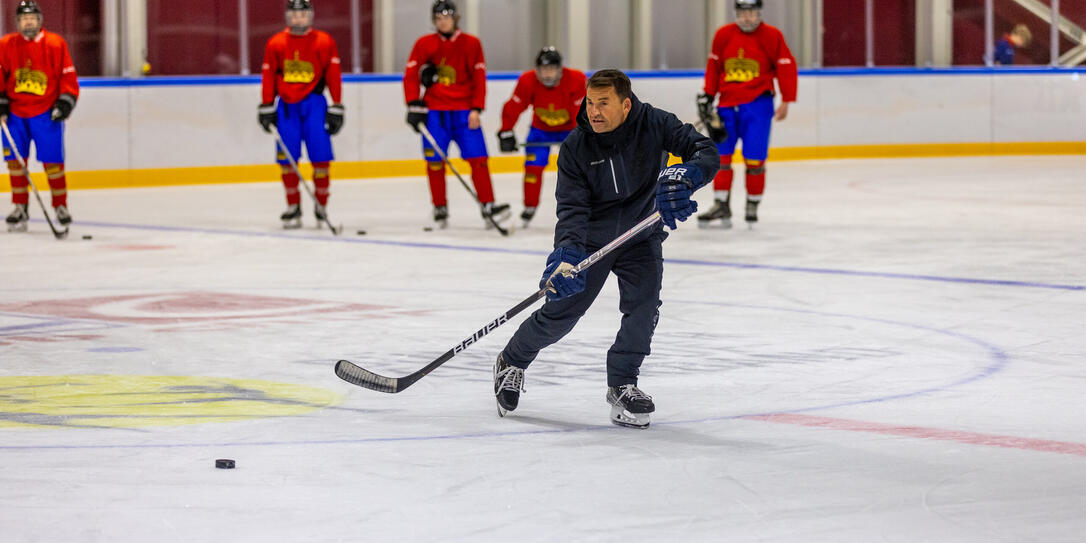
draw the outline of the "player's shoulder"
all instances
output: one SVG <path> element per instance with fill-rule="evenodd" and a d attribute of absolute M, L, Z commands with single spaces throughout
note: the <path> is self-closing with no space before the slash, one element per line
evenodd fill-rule
<path fill-rule="evenodd" d="M 66 46 L 66 42 L 62 36 L 54 32 L 42 29 L 42 42 L 48 46 L 53 47 Z"/>
<path fill-rule="evenodd" d="M 764 22 L 759 25 L 758 32 L 764 36 L 767 37 L 783 39 L 784 36 L 782 31 L 778 28 L 774 26 Z"/>
<path fill-rule="evenodd" d="M 280 47 L 285 45 L 289 36 L 288 30 L 284 29 L 277 32 L 270 37 L 267 42 L 267 47 Z"/>
<path fill-rule="evenodd" d="M 0 45 L 6 46 L 12 42 L 16 36 L 20 34 L 12 32 L 14 33 L 10 33 L 3 35 L 0 39 Z"/>
<path fill-rule="evenodd" d="M 328 32 L 316 29 L 313 30 L 313 32 L 317 41 L 326 42 L 330 42 L 334 43 L 334 38 Z"/>
<path fill-rule="evenodd" d="M 452 39 L 458 40 L 462 40 L 468 44 L 481 45 L 481 40 L 477 36 L 461 31 L 457 31 L 457 35 Z"/>
<path fill-rule="evenodd" d="M 535 70 L 527 70 L 522 73 L 518 78 L 518 83 L 521 83 L 534 85 L 538 80 Z"/>
<path fill-rule="evenodd" d="M 577 81 L 586 82 L 587 78 L 586 74 L 582 71 L 574 68 L 564 67 L 562 68 L 563 74 L 563 78 L 569 77 Z"/>

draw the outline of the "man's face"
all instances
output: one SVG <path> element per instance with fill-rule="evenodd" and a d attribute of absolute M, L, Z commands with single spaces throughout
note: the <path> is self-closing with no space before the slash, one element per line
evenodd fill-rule
<path fill-rule="evenodd" d="M 291 31 L 297 33 L 303 33 L 309 29 L 313 23 L 313 12 L 310 10 L 290 10 L 286 12 L 286 18 L 287 24 Z"/>
<path fill-rule="evenodd" d="M 16 22 L 18 31 L 25 37 L 32 39 L 38 35 L 41 29 L 41 17 L 36 14 L 20 14 L 17 18 Z"/>
<path fill-rule="evenodd" d="M 446 14 L 436 14 L 433 18 L 434 24 L 438 32 L 445 34 L 449 34 L 454 31 L 456 22 L 454 16 Z"/>
<path fill-rule="evenodd" d="M 737 24 L 743 32 L 752 32 L 757 28 L 761 21 L 760 15 L 760 11 L 756 9 L 739 9 L 736 13 L 736 22 Z"/>
<path fill-rule="evenodd" d="M 536 70 L 539 81 L 548 87 L 556 87 L 560 81 L 562 73 L 562 70 L 560 66 L 552 65 L 545 65 L 536 68 Z"/>
<path fill-rule="evenodd" d="M 632 106 L 632 101 L 628 98 L 621 100 L 613 87 L 595 88 L 589 87 L 586 92 L 586 112 L 594 132 L 599 133 L 611 132 L 621 125 L 625 120 Z"/>

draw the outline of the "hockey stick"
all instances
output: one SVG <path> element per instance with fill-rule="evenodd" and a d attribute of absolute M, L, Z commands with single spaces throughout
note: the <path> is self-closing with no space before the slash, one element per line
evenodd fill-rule
<path fill-rule="evenodd" d="M 420 123 L 415 126 L 434 150 L 455 175 L 459 181 L 472 196 L 479 205 L 485 212 L 485 207 L 474 190 L 470 187 L 449 160 L 446 155 L 437 144 L 433 137 L 424 124 Z M 509 236 L 509 231 L 501 226 L 491 215 L 487 214 L 486 218 L 502 236 Z"/>
<path fill-rule="evenodd" d="M 42 210 L 49 227 L 57 240 L 64 239 L 68 234 L 68 227 L 65 227 L 63 231 L 58 231 L 53 223 L 35 184 L 30 177 L 28 165 L 17 148 L 7 125 L 6 121 L 0 121 L 0 126 L 9 143 L 13 154 L 18 160 L 24 171 L 27 172 L 27 180 Z"/>
<path fill-rule="evenodd" d="M 385 377 L 365 369 L 347 360 L 339 360 L 335 367 L 335 372 L 338 377 L 352 384 L 380 392 L 399 393 L 484 337 L 522 311 L 532 305 L 546 294 L 547 288 L 542 288 L 507 311 L 421 369 L 404 377 L 394 378 Z M 573 273 L 579 273 L 587 269 L 608 254 L 660 220 L 661 214 L 657 211 L 583 260 L 573 269 Z"/>
<path fill-rule="evenodd" d="M 278 127 L 273 125 L 274 130 L 273 134 L 276 138 L 277 144 L 283 152 L 289 163 L 294 170 L 299 179 L 299 182 L 312 199 L 316 205 L 320 205 L 313 190 L 309 186 L 307 182 L 302 175 L 297 163 L 283 141 L 279 132 Z M 329 221 L 326 207 L 324 216 L 321 220 L 327 225 L 334 235 L 338 236 L 343 230 L 342 224 L 338 229 Z"/>

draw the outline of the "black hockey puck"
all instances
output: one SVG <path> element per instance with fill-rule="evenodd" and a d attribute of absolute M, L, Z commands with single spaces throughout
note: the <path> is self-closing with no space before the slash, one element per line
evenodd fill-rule
<path fill-rule="evenodd" d="M 424 231 L 429 232 L 433 231 L 433 227 L 430 227 L 428 226 L 423 228 Z"/>
<path fill-rule="evenodd" d="M 83 235 L 82 238 L 84 240 L 92 240 L 94 236 L 90 235 Z"/>
<path fill-rule="evenodd" d="M 355 233 L 358 235 L 363 236 L 361 235 L 365 235 L 368 233 L 364 230 L 359 230 Z"/>
<path fill-rule="evenodd" d="M 235 469 L 235 461 L 231 459 L 217 459 L 215 462 L 215 467 L 219 469 Z"/>

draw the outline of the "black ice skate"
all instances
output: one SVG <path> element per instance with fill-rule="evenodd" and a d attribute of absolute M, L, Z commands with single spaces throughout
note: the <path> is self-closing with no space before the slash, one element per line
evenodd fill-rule
<path fill-rule="evenodd" d="M 433 219 L 442 230 L 448 227 L 448 215 L 449 217 L 447 206 L 435 206 L 433 212 Z"/>
<path fill-rule="evenodd" d="M 504 417 L 508 412 L 517 409 L 520 393 L 524 391 L 524 370 L 510 365 L 505 362 L 503 355 L 499 352 L 494 368 L 494 389 L 499 417 Z"/>
<path fill-rule="evenodd" d="M 318 223 L 318 227 L 320 227 L 321 223 L 327 220 L 327 215 L 325 206 L 318 203 L 319 204 L 315 204 L 314 211 L 314 215 Z"/>
<path fill-rule="evenodd" d="M 493 228 L 493 224 L 490 219 L 493 219 L 493 222 L 500 223 L 508 219 L 511 213 L 509 204 L 498 204 L 489 202 L 484 204 L 481 214 L 488 230 Z"/>
<path fill-rule="evenodd" d="M 731 218 L 732 214 L 730 208 L 730 197 L 724 200 L 715 200 L 714 205 L 710 210 L 697 216 L 699 228 L 708 228 L 716 226 L 726 229 L 732 228 Z M 718 226 L 713 222 L 718 220 L 722 221 Z"/>
<path fill-rule="evenodd" d="M 536 207 L 526 207 L 520 216 L 522 223 L 522 228 L 527 228 L 532 219 L 533 219 L 537 209 Z"/>
<path fill-rule="evenodd" d="M 745 220 L 748 224 L 748 227 L 753 228 L 753 224 L 758 222 L 757 209 L 760 202 L 748 199 L 746 203 L 745 216 Z"/>
<path fill-rule="evenodd" d="M 64 226 L 68 226 L 72 222 L 72 218 L 70 213 L 65 205 L 61 205 L 54 208 L 57 219 L 60 224 Z"/>
<path fill-rule="evenodd" d="M 15 204 L 11 213 L 7 216 L 6 221 L 9 232 L 26 232 L 29 218 L 26 204 Z"/>
<path fill-rule="evenodd" d="M 606 399 L 612 405 L 611 416 L 612 423 L 619 426 L 642 429 L 648 428 L 650 422 L 650 415 L 655 409 L 652 398 L 632 384 L 608 388 Z"/>
<path fill-rule="evenodd" d="M 302 212 L 299 204 L 290 204 L 285 211 L 281 214 L 280 218 L 283 224 L 283 229 L 297 229 L 302 227 Z"/>

